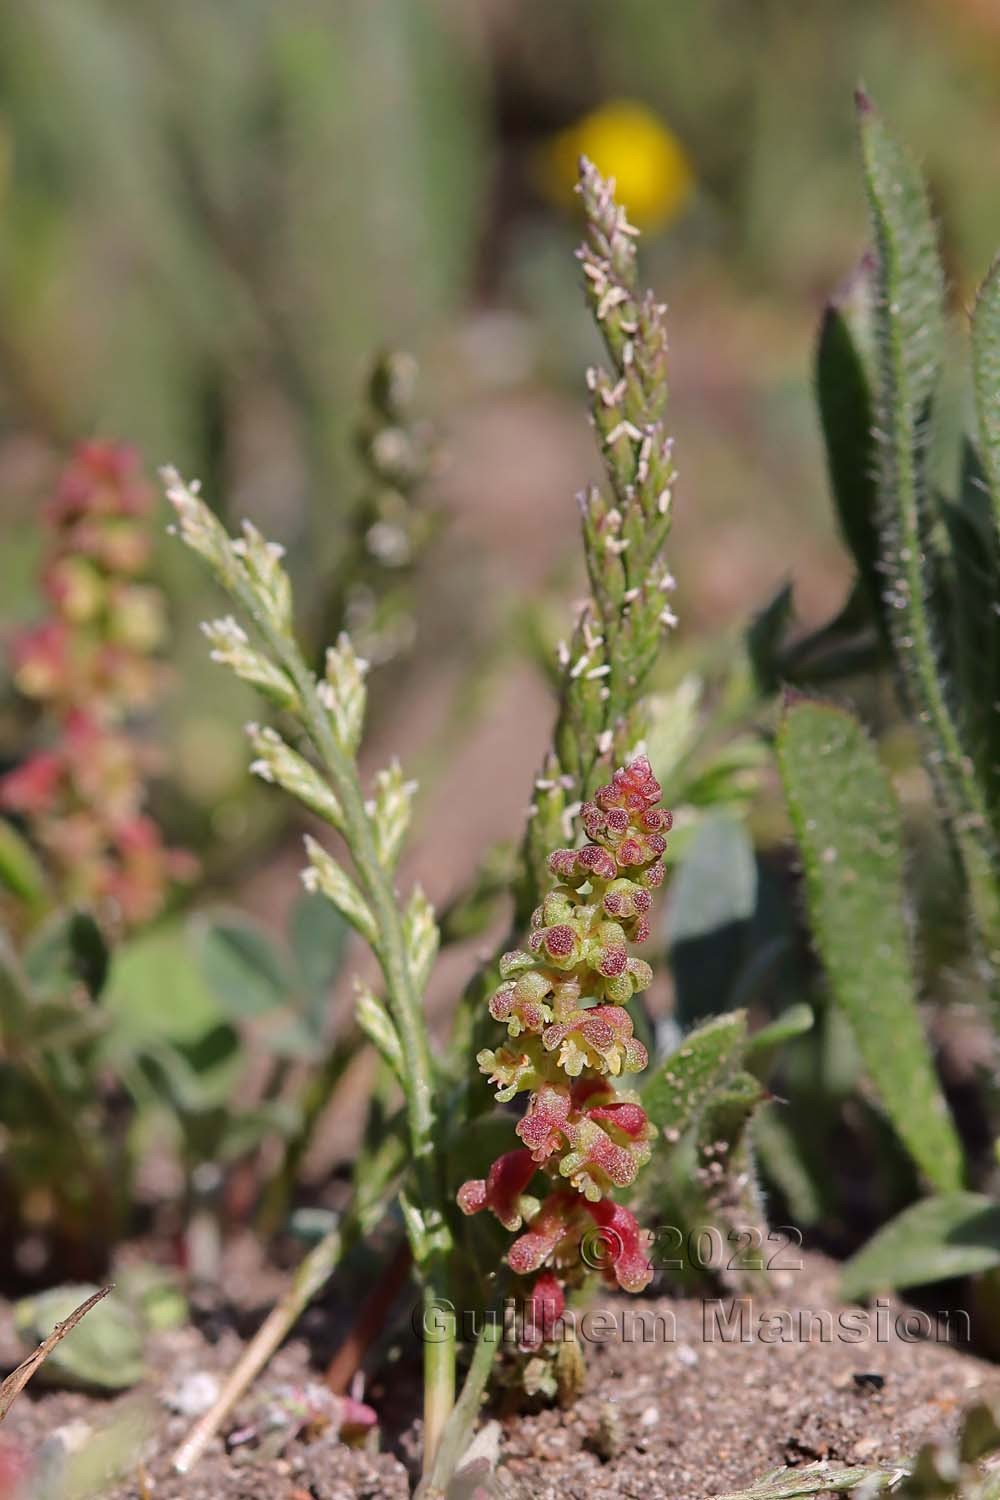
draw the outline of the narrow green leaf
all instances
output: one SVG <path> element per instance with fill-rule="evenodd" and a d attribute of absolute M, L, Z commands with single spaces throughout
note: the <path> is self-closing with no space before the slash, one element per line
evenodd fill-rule
<path fill-rule="evenodd" d="M 57 913 L 34 934 L 24 953 L 24 968 L 29 981 L 40 994 L 55 995 L 75 984 L 83 984 L 93 998 L 99 996 L 106 981 L 109 962 L 109 952 L 102 934 L 93 917 L 84 910 Z"/>
<path fill-rule="evenodd" d="M 831 488 L 843 537 L 852 555 L 872 613 L 881 624 L 883 617 L 883 582 L 879 570 L 874 404 L 867 369 L 844 307 L 831 303 L 824 313 L 816 352 L 815 383 Z"/>
<path fill-rule="evenodd" d="M 753 845 L 744 822 L 718 810 L 699 823 L 680 863 L 671 888 L 668 925 L 672 964 L 677 994 L 677 1014 L 682 1025 L 688 1025 L 726 1007 L 745 954 L 749 921 L 755 911 L 757 876 Z"/>
<path fill-rule="evenodd" d="M 1000 1203 L 982 1194 L 960 1191 L 931 1197 L 917 1202 L 883 1227 L 843 1268 L 840 1287 L 844 1298 L 856 1299 L 891 1288 L 901 1289 L 987 1270 L 1000 1265 Z"/>
<path fill-rule="evenodd" d="M 887 451 L 882 458 L 892 466 L 892 477 L 909 488 L 916 482 L 914 465 L 921 448 L 921 425 L 938 383 L 944 335 L 943 278 L 936 231 L 923 178 L 915 163 L 889 132 L 883 120 L 867 96 L 859 91 L 857 103 L 862 157 L 875 234 L 877 297 L 875 311 L 875 331 L 882 401 L 890 424 L 882 435 Z M 899 496 L 902 504 L 912 503 L 916 496 Z"/>
<path fill-rule="evenodd" d="M 815 1017 L 811 1007 L 802 1001 L 790 1006 L 772 1022 L 762 1027 L 752 1034 L 748 1040 L 746 1051 L 746 1061 L 755 1071 L 760 1072 L 769 1064 L 775 1052 L 787 1042 L 806 1034 L 813 1029 Z"/>
<path fill-rule="evenodd" d="M 943 280 L 935 227 L 921 174 L 906 152 L 896 143 L 866 95 L 858 94 L 858 110 L 862 153 L 876 248 L 875 330 L 878 359 L 877 423 L 879 434 L 879 519 L 888 621 L 900 682 L 921 733 L 926 763 L 955 829 L 978 925 L 991 952 L 1000 954 L 1000 902 L 993 874 L 996 858 L 985 802 L 949 702 L 941 660 L 942 640 L 934 608 L 933 494 L 926 475 L 932 410 L 938 386 L 944 337 Z"/>
<path fill-rule="evenodd" d="M 961 1148 L 939 1087 L 919 1019 L 912 966 L 902 910 L 903 884 L 899 818 L 891 783 L 864 731 L 849 713 L 821 704 L 801 701 L 785 708 L 778 734 L 778 767 L 805 869 L 806 892 L 813 933 L 836 1002 L 849 1022 L 868 1072 L 903 1143 L 931 1182 L 942 1191 L 961 1186 L 963 1171 Z"/>
<path fill-rule="evenodd" d="M 746 632 L 745 638 L 747 654 L 758 690 L 765 697 L 779 691 L 783 681 L 783 647 L 793 619 L 793 593 L 791 584 L 787 582 L 781 585 L 768 604 L 755 616 Z"/>
<path fill-rule="evenodd" d="M 945 575 L 947 617 L 949 622 L 949 675 L 957 687 L 962 729 L 996 821 L 1000 718 L 996 706 L 1000 698 L 1000 622 L 994 610 L 1000 594 L 1000 538 L 995 528 L 979 456 L 968 441 L 964 446 L 959 500 L 942 502 L 941 508 L 950 546 Z"/>
<path fill-rule="evenodd" d="M 45 894 L 45 875 L 42 867 L 30 846 L 8 820 L 0 818 L 0 884 L 33 909 L 43 902 Z"/>
<path fill-rule="evenodd" d="M 991 497 L 995 525 L 1000 532 L 1000 255 L 991 267 L 980 289 L 972 321 L 972 353 L 974 390 L 983 463 Z"/>
<path fill-rule="evenodd" d="M 0 933 L 0 1039 L 5 1037 L 23 1039 L 26 1032 L 32 999 L 29 986 L 10 943 L 5 934 Z"/>
<path fill-rule="evenodd" d="M 793 1222 L 801 1227 L 809 1227 L 821 1220 L 823 1209 L 818 1184 L 802 1151 L 802 1143 L 778 1104 L 758 1112 L 753 1123 L 753 1141 L 755 1152 L 765 1177 L 778 1187 L 786 1203 Z"/>
<path fill-rule="evenodd" d="M 686 1036 L 679 1047 L 659 1065 L 642 1089 L 642 1103 L 651 1121 L 669 1141 L 676 1140 L 698 1117 L 713 1092 L 731 1077 L 740 1063 L 746 1038 L 746 1017 L 744 1012 L 733 1012 L 708 1021 Z"/>

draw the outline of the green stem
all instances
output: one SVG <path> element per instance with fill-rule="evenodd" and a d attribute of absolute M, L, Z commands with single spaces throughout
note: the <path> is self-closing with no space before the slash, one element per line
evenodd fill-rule
<path fill-rule="evenodd" d="M 453 1308 L 436 1297 L 429 1277 L 425 1283 L 423 1300 L 424 1320 L 424 1425 L 423 1470 L 425 1476 L 432 1472 L 446 1426 L 454 1408 L 456 1376 L 456 1320 Z"/>
<path fill-rule="evenodd" d="M 450 1285 L 448 1258 L 452 1240 L 445 1215 L 444 1191 L 435 1154 L 435 1079 L 423 1009 L 410 970 L 402 924 L 392 881 L 379 860 L 355 765 L 335 739 L 313 675 L 292 638 L 274 626 L 238 568 L 234 568 L 226 581 L 255 623 L 268 648 L 290 678 L 298 694 L 305 729 L 332 782 L 343 813 L 343 833 L 379 931 L 377 953 L 407 1064 L 399 1080 L 403 1091 L 422 1219 L 420 1232 L 407 1223 L 415 1263 L 428 1295 L 440 1306 L 447 1304 Z M 424 1344 L 425 1381 L 433 1425 L 428 1434 L 428 1455 L 434 1434 L 449 1409 L 454 1389 L 455 1338 L 453 1326 L 439 1345 Z"/>
<path fill-rule="evenodd" d="M 996 882 L 997 855 L 990 832 L 988 809 L 947 699 L 931 613 L 929 573 L 931 490 L 927 475 L 931 417 L 941 377 L 935 348 L 944 338 L 943 279 L 933 223 L 923 184 L 911 162 L 890 141 L 868 98 L 859 95 L 862 149 L 878 257 L 877 327 L 879 350 L 880 499 L 884 562 L 892 591 L 887 617 L 904 698 L 911 704 L 923 742 L 929 774 L 950 818 L 977 925 L 992 962 L 1000 959 L 1000 896 Z"/>
<path fill-rule="evenodd" d="M 468 1447 L 477 1421 L 483 1396 L 502 1335 L 503 1325 L 500 1310 L 502 1299 L 498 1299 L 487 1311 L 460 1395 L 445 1425 L 432 1462 L 416 1492 L 415 1500 L 442 1500 L 456 1469 Z"/>

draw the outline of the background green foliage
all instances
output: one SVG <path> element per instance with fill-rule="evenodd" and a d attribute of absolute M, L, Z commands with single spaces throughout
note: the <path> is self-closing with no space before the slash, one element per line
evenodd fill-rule
<path fill-rule="evenodd" d="M 568 266 L 579 223 L 544 186 L 539 167 L 554 136 L 609 99 L 636 99 L 655 111 L 690 157 L 696 190 L 684 214 L 642 241 L 653 283 L 670 299 L 669 413 L 681 472 L 670 552 L 681 630 L 653 667 L 646 744 L 675 816 L 668 897 L 651 953 L 670 974 L 637 1024 L 656 1055 L 645 1102 L 680 1148 L 648 1191 L 647 1212 L 731 1224 L 738 1215 L 785 1211 L 822 1245 L 847 1254 L 902 1211 L 847 1275 L 859 1294 L 894 1276 L 894 1229 L 921 1230 L 908 1278 L 994 1265 L 998 1101 L 995 1034 L 997 775 L 1000 276 L 986 279 L 972 321 L 972 378 L 957 358 L 962 318 L 1000 238 L 1000 206 L 981 185 L 1000 164 L 1000 37 L 973 5 L 934 0 L 795 8 L 780 0 L 465 5 L 458 0 L 293 0 L 231 4 L 35 0 L 0 14 L 0 507 L 11 540 L 0 563 L 5 633 L 36 613 L 31 520 L 69 443 L 99 429 L 200 476 L 231 530 L 245 512 L 287 547 L 311 661 L 339 628 L 358 579 L 374 591 L 368 535 L 393 476 L 371 448 L 373 413 L 409 433 L 440 533 L 411 577 L 417 645 L 372 679 L 372 734 L 421 770 L 417 859 L 428 864 L 446 935 L 468 942 L 432 1002 L 438 1035 L 484 941 L 501 940 L 529 780 L 548 740 L 554 644 L 583 585 L 573 493 L 589 476 L 581 375 L 598 348 Z M 209 666 L 197 628 L 206 586 L 176 547 L 157 560 L 173 608 L 175 693 L 148 733 L 166 752 L 156 812 L 206 867 L 192 905 L 98 964 L 81 917 L 63 918 L 7 966 L 4 1002 L 26 1072 L 0 1074 L 33 1128 L 52 1085 L 93 1129 L 100 1177 L 168 1131 L 191 1200 L 200 1165 L 265 1167 L 272 1186 L 261 1222 L 282 1225 L 327 1101 L 362 1049 L 343 1009 L 344 932 L 291 900 L 299 824 L 247 785 L 240 734 L 252 697 Z M 438 472 L 409 409 L 358 397 L 375 348 L 414 347 L 426 373 L 417 404 L 445 429 L 455 468 Z M 740 1164 L 747 1195 L 723 1206 L 689 1184 L 719 1138 Z M 3 827 L 0 865 L 34 925 L 44 905 L 29 851 Z M 383 1071 L 366 1118 L 360 1161 L 371 1162 L 399 1110 Z M 0 704 L 0 758 L 13 764 L 33 726 L 9 691 Z M 46 1129 L 26 1172 L 58 1181 L 65 1148 Z M 848 99 L 862 74 L 885 116 L 864 113 L 860 154 Z M 108 1070 L 123 1084 L 112 1125 L 89 1109 Z M 359 1146 L 339 1113 L 327 1157 L 342 1168 Z M 253 1073 L 252 1103 L 236 1121 L 227 1102 Z M 780 705 L 788 685 L 834 704 Z"/>

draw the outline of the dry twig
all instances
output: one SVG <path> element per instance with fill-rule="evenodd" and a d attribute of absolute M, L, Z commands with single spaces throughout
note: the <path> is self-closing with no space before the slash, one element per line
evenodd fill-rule
<path fill-rule="evenodd" d="M 91 1295 L 65 1319 L 57 1323 L 51 1332 L 28 1358 L 23 1361 L 0 1385 L 0 1423 L 4 1420 L 13 1402 L 46 1359 L 60 1342 L 76 1327 L 87 1313 L 107 1296 L 113 1289 L 113 1285 L 107 1285 Z"/>

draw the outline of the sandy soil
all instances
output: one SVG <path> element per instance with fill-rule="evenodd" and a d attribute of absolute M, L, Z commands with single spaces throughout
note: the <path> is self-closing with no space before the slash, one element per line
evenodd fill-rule
<path fill-rule="evenodd" d="M 586 1391 L 574 1407 L 500 1419 L 498 1467 L 491 1492 L 511 1500 L 695 1500 L 736 1490 L 780 1464 L 893 1462 L 955 1427 L 963 1407 L 985 1396 L 1000 1397 L 1000 1370 L 936 1339 L 907 1342 L 904 1304 L 886 1302 L 880 1316 L 848 1322 L 835 1298 L 836 1267 L 811 1255 L 800 1272 L 782 1274 L 764 1298 L 754 1298 L 746 1311 L 747 1340 L 724 1335 L 731 1304 L 693 1299 L 608 1299 L 591 1314 Z M 279 1454 L 232 1442 L 232 1435 L 261 1422 L 261 1413 L 312 1378 L 330 1343 L 331 1309 L 314 1307 L 297 1336 L 277 1357 L 193 1474 L 182 1480 L 171 1472 L 170 1455 L 192 1420 L 175 1408 L 194 1377 L 228 1370 L 241 1347 L 237 1333 L 217 1319 L 213 1342 L 192 1328 L 158 1336 L 154 1343 L 143 1423 L 145 1439 L 132 1448 L 125 1478 L 100 1490 L 104 1500 L 392 1500 L 409 1494 L 408 1464 L 419 1445 L 419 1424 L 410 1418 L 417 1394 L 404 1349 L 396 1377 L 375 1379 L 367 1393 L 388 1432 L 397 1431 L 389 1452 L 352 1450 L 334 1440 L 329 1429 L 292 1439 Z M 100 1402 L 81 1394 L 47 1393 L 37 1386 L 17 1401 L 3 1435 L 33 1450 L 81 1437 L 82 1428 L 98 1431 L 130 1409 L 134 1397 Z M 630 1338 L 620 1338 L 624 1313 L 631 1315 Z"/>

